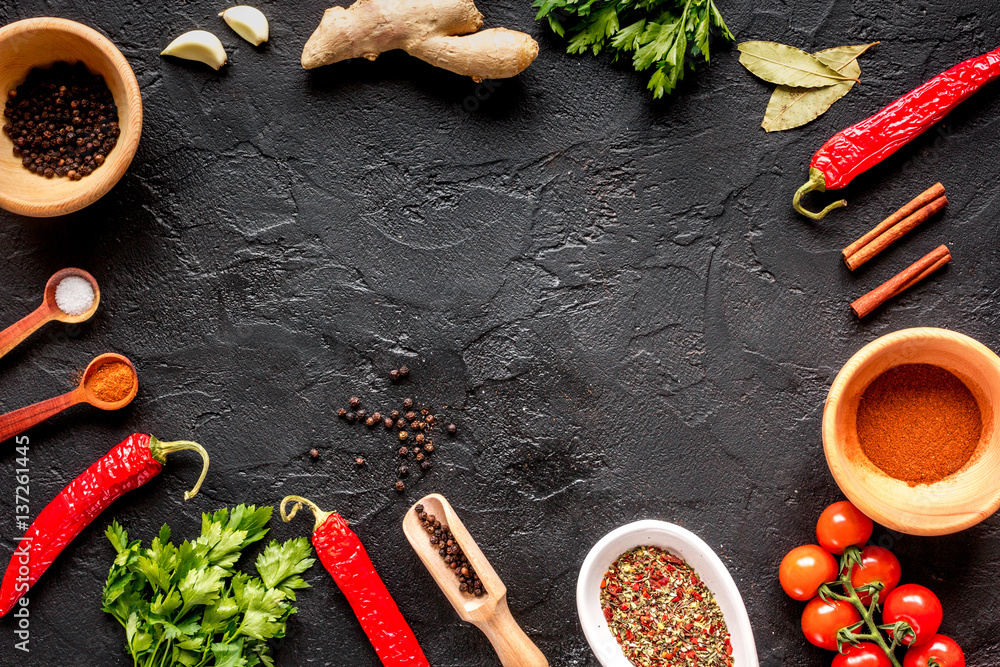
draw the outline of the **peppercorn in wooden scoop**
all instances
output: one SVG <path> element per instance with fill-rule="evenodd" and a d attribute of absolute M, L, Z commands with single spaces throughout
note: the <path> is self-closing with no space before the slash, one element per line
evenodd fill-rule
<path fill-rule="evenodd" d="M 86 403 L 103 410 L 115 410 L 125 407 L 134 399 L 138 389 L 137 373 L 131 362 L 124 356 L 112 353 L 98 355 L 87 367 L 77 387 L 70 392 L 14 411 L 0 417 L 0 443 L 5 441 L 44 421 L 76 404 Z"/>
<path fill-rule="evenodd" d="M 504 667 L 548 667 L 547 659 L 517 624 L 509 610 L 506 597 L 506 588 L 447 500 L 441 494 L 430 494 L 419 501 L 408 511 L 403 522 L 403 530 L 409 542 L 460 617 L 483 631 L 495 649 Z M 430 542 L 432 537 L 439 540 L 442 536 L 453 542 L 453 555 L 461 553 L 461 567 L 453 557 L 448 563 L 440 553 L 443 548 L 447 552 L 449 545 Z M 471 569 L 460 580 L 461 568 Z"/>

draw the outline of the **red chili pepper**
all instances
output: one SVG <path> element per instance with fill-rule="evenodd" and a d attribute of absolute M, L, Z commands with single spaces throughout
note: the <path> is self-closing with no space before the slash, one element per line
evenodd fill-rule
<path fill-rule="evenodd" d="M 983 55 L 962 62 L 901 97 L 878 113 L 840 132 L 827 141 L 812 158 L 809 171 L 810 179 L 795 193 L 792 206 L 800 213 L 817 221 L 832 210 L 847 205 L 843 199 L 830 205 L 817 214 L 803 208 L 800 202 L 802 195 L 814 190 L 825 191 L 843 188 L 859 175 L 888 157 L 942 119 L 955 107 L 985 85 L 1000 76 L 1000 48 Z"/>
<path fill-rule="evenodd" d="M 280 507 L 281 518 L 288 523 L 304 504 L 316 515 L 312 541 L 319 558 L 347 599 L 382 663 L 387 667 L 430 667 L 413 633 L 375 569 L 360 540 L 338 513 L 321 511 L 313 502 L 298 496 L 288 496 L 282 500 Z M 286 513 L 286 504 L 291 501 L 295 503 L 290 513 Z"/>
<path fill-rule="evenodd" d="M 67 486 L 42 511 L 28 529 L 15 550 L 0 586 L 0 616 L 4 616 L 42 575 L 70 542 L 102 512 L 123 494 L 144 485 L 161 471 L 167 454 L 177 451 L 192 449 L 199 452 L 204 460 L 202 473 L 193 489 L 185 494 L 185 500 L 196 495 L 207 473 L 209 462 L 208 454 L 200 444 L 186 441 L 164 443 L 146 434 L 133 434 L 92 465 Z"/>

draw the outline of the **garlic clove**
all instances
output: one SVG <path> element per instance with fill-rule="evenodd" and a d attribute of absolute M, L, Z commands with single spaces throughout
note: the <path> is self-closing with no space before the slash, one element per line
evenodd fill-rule
<path fill-rule="evenodd" d="M 161 52 L 160 56 L 170 56 L 202 62 L 217 70 L 227 63 L 227 56 L 222 44 L 218 37 L 211 33 L 203 30 L 194 30 L 181 35 L 174 40 Z"/>
<path fill-rule="evenodd" d="M 261 11 L 253 7 L 243 5 L 232 7 L 219 14 L 232 29 L 245 40 L 256 46 L 268 40 L 269 36 L 269 25 L 267 19 Z"/>

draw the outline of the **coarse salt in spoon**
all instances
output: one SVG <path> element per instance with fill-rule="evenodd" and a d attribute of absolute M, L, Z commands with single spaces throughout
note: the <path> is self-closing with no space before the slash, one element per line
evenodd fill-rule
<path fill-rule="evenodd" d="M 95 358 L 86 368 L 78 386 L 68 393 L 16 410 L 0 417 L 0 443 L 5 441 L 44 421 L 76 404 L 86 403 L 103 410 L 115 410 L 125 407 L 133 400 L 138 390 L 138 379 L 134 366 L 125 356 L 107 352 Z"/>
<path fill-rule="evenodd" d="M 2 357 L 39 328 L 50 321 L 58 321 L 66 323 L 79 323 L 90 319 L 97 310 L 100 299 L 100 291 L 96 281 L 88 272 L 75 268 L 66 268 L 55 273 L 48 281 L 45 288 L 42 304 L 33 312 L 0 333 L 0 357 Z"/>
<path fill-rule="evenodd" d="M 475 625 L 486 635 L 496 651 L 504 667 L 548 667 L 547 659 L 513 619 L 507 603 L 506 588 L 447 500 L 441 494 L 430 494 L 411 507 L 403 521 L 403 530 L 409 542 L 444 594 L 462 619 Z M 423 505 L 425 513 L 434 516 L 451 531 L 456 541 L 483 584 L 484 594 L 478 597 L 459 590 L 459 582 L 454 572 L 438 553 L 439 547 L 430 543 L 430 535 L 422 525 L 415 509 L 417 504 Z"/>

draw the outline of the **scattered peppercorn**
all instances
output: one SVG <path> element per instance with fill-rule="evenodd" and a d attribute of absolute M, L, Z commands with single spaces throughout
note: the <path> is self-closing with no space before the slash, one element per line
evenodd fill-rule
<path fill-rule="evenodd" d="M 319 455 L 319 451 L 314 448 L 309 451 L 309 455 L 313 460 L 318 459 Z"/>
<path fill-rule="evenodd" d="M 384 428 L 389 429 L 393 428 L 394 424 L 393 420 L 390 418 L 385 418 L 383 423 L 384 423 Z"/>
<path fill-rule="evenodd" d="M 376 421 L 374 417 L 372 416 L 373 417 L 369 417 L 365 420 L 365 424 L 369 427 L 371 427 L 375 425 Z"/>
<path fill-rule="evenodd" d="M 408 439 L 409 434 L 406 430 L 398 432 L 398 437 L 400 441 L 404 441 Z"/>
<path fill-rule="evenodd" d="M 422 433 L 418 433 L 415 437 L 415 442 L 420 445 L 421 445 L 425 442 L 426 438 L 426 436 Z"/>
<path fill-rule="evenodd" d="M 427 441 L 423 448 L 428 453 L 433 453 L 435 449 L 435 445 L 434 445 L 433 441 Z"/>
<path fill-rule="evenodd" d="M 342 418 L 346 418 L 347 412 L 347 410 L 343 408 L 339 408 L 337 412 L 338 417 L 344 419 Z"/>
<path fill-rule="evenodd" d="M 357 416 L 359 420 L 363 420 L 366 418 L 367 414 L 366 410 L 362 409 L 358 409 L 356 412 Z"/>
<path fill-rule="evenodd" d="M 358 456 L 355 458 L 355 462 L 357 466 L 364 466 L 366 462 L 364 458 L 362 456 Z"/>
<path fill-rule="evenodd" d="M 13 153 L 29 171 L 50 178 L 56 176 L 79 180 L 104 164 L 107 156 L 117 143 L 120 132 L 117 107 L 103 76 L 89 73 L 85 65 L 60 62 L 48 68 L 34 68 L 16 91 L 10 91 L 4 110 L 5 123 L 3 129 L 13 143 Z"/>
<path fill-rule="evenodd" d="M 403 465 L 402 465 L 398 468 L 397 472 L 400 477 L 406 477 L 408 474 L 409 470 L 407 466 Z"/>
<path fill-rule="evenodd" d="M 402 419 L 398 419 L 395 424 L 396 428 L 402 429 L 406 427 L 406 421 Z"/>
<path fill-rule="evenodd" d="M 376 411 L 370 416 L 377 422 L 381 422 L 382 420 L 382 416 L 380 412 Z"/>
<path fill-rule="evenodd" d="M 406 398 L 403 402 L 403 406 L 406 410 L 410 410 L 414 407 L 414 402 L 412 398 Z"/>
<path fill-rule="evenodd" d="M 415 459 L 419 462 L 424 461 L 426 457 L 424 453 L 422 452 L 417 452 L 415 456 Z"/>
<path fill-rule="evenodd" d="M 349 400 L 349 404 L 351 408 L 357 409 L 361 404 L 360 398 L 353 396 Z"/>
<path fill-rule="evenodd" d="M 397 480 L 394 487 L 396 491 L 401 492 L 405 491 L 406 487 L 404 482 L 401 480 Z"/>
<path fill-rule="evenodd" d="M 390 378 L 391 381 L 395 382 L 399 381 L 400 377 L 400 374 L 398 370 L 392 369 L 394 370 L 390 370 L 389 374 Z"/>
<path fill-rule="evenodd" d="M 353 412 L 347 412 L 345 417 L 347 421 L 352 422 L 356 421 L 356 414 Z"/>
<path fill-rule="evenodd" d="M 403 417 L 407 420 L 405 421 L 411 422 L 415 420 L 416 419 L 416 415 L 413 411 L 408 411 Z"/>
<path fill-rule="evenodd" d="M 429 424 L 434 424 L 436 420 L 436 419 L 435 415 L 431 414 L 427 414 L 425 418 L 425 421 Z"/>
<path fill-rule="evenodd" d="M 390 416 L 394 421 L 399 419 L 400 417 L 400 411 L 398 410 L 392 410 L 390 414 Z"/>
<path fill-rule="evenodd" d="M 410 372 L 410 370 L 407 365 L 406 367 L 405 365 L 399 368 L 398 373 L 401 378 L 404 378 L 408 376 Z"/>
<path fill-rule="evenodd" d="M 401 457 L 406 457 L 409 453 L 409 449 L 404 446 L 399 448 L 398 452 Z"/>
<path fill-rule="evenodd" d="M 419 463 L 422 470 L 426 471 L 430 469 L 431 468 L 431 464 L 429 461 L 425 460 Z"/>
<path fill-rule="evenodd" d="M 449 435 L 450 435 L 454 436 L 457 432 L 457 426 L 453 423 L 449 423 L 451 424 L 448 424 L 446 429 Z"/>

